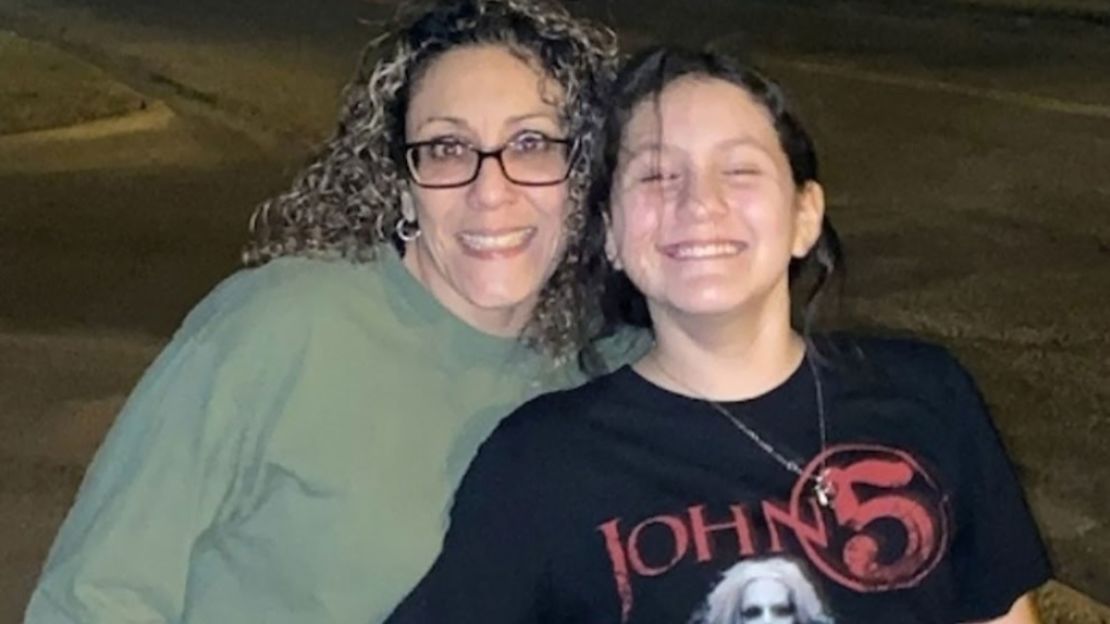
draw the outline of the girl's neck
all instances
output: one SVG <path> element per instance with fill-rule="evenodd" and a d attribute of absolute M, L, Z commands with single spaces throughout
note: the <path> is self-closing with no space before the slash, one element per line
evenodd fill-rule
<path fill-rule="evenodd" d="M 769 314 L 745 315 L 729 318 L 692 317 L 672 314 L 652 314 L 655 333 L 655 347 L 635 365 L 636 371 L 653 383 L 679 394 L 719 401 L 743 400 L 761 395 L 782 384 L 798 367 L 805 356 L 805 341 L 789 325 L 788 301 L 785 312 L 768 310 Z"/>

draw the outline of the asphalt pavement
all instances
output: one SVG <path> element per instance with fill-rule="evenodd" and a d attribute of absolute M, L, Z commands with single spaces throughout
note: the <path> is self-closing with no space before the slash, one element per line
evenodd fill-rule
<path fill-rule="evenodd" d="M 1023 3 L 970 0 L 963 9 L 947 3 L 793 2 L 580 2 L 575 7 L 615 22 L 632 47 L 660 39 L 712 45 L 748 56 L 779 78 L 798 99 L 821 147 L 832 216 L 845 236 L 851 271 L 839 324 L 920 335 L 950 345 L 975 372 L 1014 458 L 1064 584 L 1110 603 L 1110 469 L 1102 459 L 1110 439 L 1110 323 L 1105 312 L 1110 294 L 1110 72 L 1110 29 L 1102 24 L 1098 2 Z M 48 70 L 19 93 L 39 92 L 36 123 L 2 130 L 17 108 L 0 78 L 0 434 L 0 504 L 0 622 L 17 620 L 43 555 L 92 453 L 130 387 L 190 306 L 237 264 L 247 216 L 256 203 L 283 188 L 313 145 L 329 133 L 338 93 L 361 48 L 394 3 L 337 0 L 327 3 L 199 0 L 171 8 L 139 0 L 64 1 L 0 0 L 0 40 L 31 42 Z M 1055 586 L 1041 597 L 1053 622 L 1110 622 L 1108 612 L 1067 587 Z M 55 87 L 61 66 L 89 78 L 93 95 L 67 101 Z"/>

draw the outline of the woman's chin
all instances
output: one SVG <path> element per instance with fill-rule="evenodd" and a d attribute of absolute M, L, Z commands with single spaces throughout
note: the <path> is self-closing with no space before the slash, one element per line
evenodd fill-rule
<path fill-rule="evenodd" d="M 476 309 L 486 312 L 493 313 L 501 311 L 512 312 L 527 308 L 529 314 L 538 297 L 538 288 L 529 280 L 527 284 L 515 284 L 496 281 L 470 285 L 463 294 L 467 302 Z"/>

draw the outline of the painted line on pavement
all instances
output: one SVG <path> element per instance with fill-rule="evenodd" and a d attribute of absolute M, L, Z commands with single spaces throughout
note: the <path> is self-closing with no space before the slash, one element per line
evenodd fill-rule
<path fill-rule="evenodd" d="M 1033 94 L 970 86 L 944 81 L 909 77 L 862 69 L 846 65 L 808 61 L 777 59 L 771 58 L 768 64 L 776 64 L 811 73 L 883 85 L 924 91 L 944 93 L 976 98 L 1048 112 L 1110 120 L 1110 106 L 1082 103 Z"/>
<path fill-rule="evenodd" d="M 168 127 L 176 117 L 172 110 L 163 102 L 155 100 L 150 102 L 144 110 L 63 127 L 9 134 L 0 136 L 0 148 L 8 148 L 53 142 L 97 139 L 152 130 L 162 130 Z"/>

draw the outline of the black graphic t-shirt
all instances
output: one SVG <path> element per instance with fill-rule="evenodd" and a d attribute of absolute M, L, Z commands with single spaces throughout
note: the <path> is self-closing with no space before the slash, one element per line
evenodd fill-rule
<path fill-rule="evenodd" d="M 434 568 L 391 617 L 390 624 L 567 622 L 586 623 L 734 624 L 743 622 L 946 623 L 979 621 L 1003 615 L 1017 598 L 1048 579 L 1050 571 L 1042 545 L 1004 451 L 972 380 L 945 350 L 910 341 L 836 339 L 835 356 L 819 370 L 828 426 L 828 443 L 822 451 L 817 420 L 817 392 L 812 370 L 804 364 L 783 384 L 761 397 L 724 406 L 784 455 L 804 467 L 802 476 L 787 470 L 707 403 L 662 390 L 627 367 L 582 387 L 537 398 L 506 419 L 479 452 L 457 494 L 444 549 Z M 820 470 L 836 490 L 831 507 L 816 502 L 811 483 Z"/>

